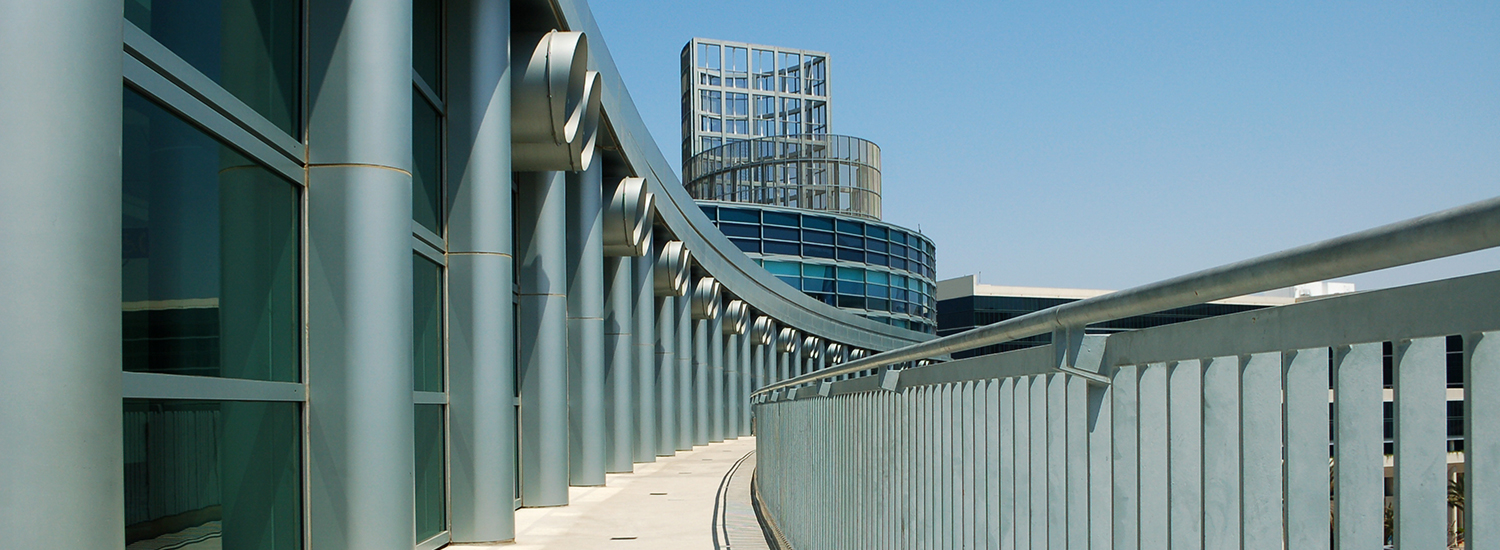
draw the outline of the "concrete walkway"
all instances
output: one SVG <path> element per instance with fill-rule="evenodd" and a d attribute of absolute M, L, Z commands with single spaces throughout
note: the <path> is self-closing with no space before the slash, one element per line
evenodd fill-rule
<path fill-rule="evenodd" d="M 750 508 L 748 492 L 735 486 L 746 487 L 754 465 L 747 459 L 726 484 L 726 475 L 754 450 L 754 437 L 741 438 L 700 447 L 649 463 L 636 465 L 633 474 L 607 474 L 604 487 L 570 487 L 568 506 L 516 510 L 516 543 L 497 546 L 508 550 L 557 549 L 581 550 L 598 549 L 622 549 L 703 550 L 731 548 L 726 538 L 734 538 L 736 550 L 764 547 L 764 540 L 744 542 L 744 528 L 724 527 L 724 517 L 732 518 L 728 523 L 744 525 L 744 512 Z M 450 549 L 498 548 L 494 546 L 449 545 Z M 716 498 L 722 491 L 727 499 L 716 507 Z"/>

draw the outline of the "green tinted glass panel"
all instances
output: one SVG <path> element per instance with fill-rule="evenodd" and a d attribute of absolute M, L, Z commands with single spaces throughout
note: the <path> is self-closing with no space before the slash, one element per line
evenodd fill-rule
<path fill-rule="evenodd" d="M 884 284 L 888 283 L 889 277 L 888 273 L 872 270 L 867 272 L 867 281 L 871 283 L 877 283 Z"/>
<path fill-rule="evenodd" d="M 441 236 L 442 201 L 441 180 L 441 120 L 436 110 L 418 93 L 414 92 L 412 112 L 412 152 L 413 158 L 412 219 Z"/>
<path fill-rule="evenodd" d="M 781 275 L 799 276 L 801 266 L 797 263 L 792 262 L 770 261 L 764 261 L 764 268 L 768 271 L 774 274 Z"/>
<path fill-rule="evenodd" d="M 124 399 L 123 407 L 123 433 L 125 528 L 125 544 L 130 548 L 196 548 L 182 545 L 184 541 L 201 541 L 201 546 L 234 550 L 278 550 L 302 548 L 301 431 L 299 403 L 232 402 Z"/>
<path fill-rule="evenodd" d="M 413 68 L 435 93 L 441 94 L 442 61 L 441 57 L 442 47 L 442 3 L 438 0 L 415 0 L 413 4 Z"/>
<path fill-rule="evenodd" d="M 298 187 L 257 165 L 139 95 L 127 90 L 124 96 L 122 160 L 122 307 L 123 369 L 129 371 L 296 382 L 300 379 L 299 250 Z"/>
<path fill-rule="evenodd" d="M 447 529 L 446 516 L 444 422 L 444 413 L 442 405 L 414 405 L 415 451 L 414 461 L 415 477 L 415 511 L 416 541 L 421 542 Z"/>
<path fill-rule="evenodd" d="M 413 254 L 413 390 L 443 392 L 442 301 L 442 272 L 440 266 L 420 255 Z"/>
<path fill-rule="evenodd" d="M 301 6 L 299 0 L 196 0 L 192 1 L 124 0 L 125 18 L 294 138 L 299 137 L 300 112 Z"/>
<path fill-rule="evenodd" d="M 803 275 L 806 277 L 814 277 L 831 279 L 835 278 L 836 272 L 834 266 L 807 264 L 803 266 Z"/>
<path fill-rule="evenodd" d="M 839 279 L 851 281 L 865 281 L 865 274 L 863 269 L 846 267 L 837 267 L 837 275 Z"/>

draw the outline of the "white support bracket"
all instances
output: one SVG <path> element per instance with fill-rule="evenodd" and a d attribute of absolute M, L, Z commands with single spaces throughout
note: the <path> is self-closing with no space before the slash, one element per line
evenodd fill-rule
<path fill-rule="evenodd" d="M 1055 371 L 1080 377 L 1095 385 L 1108 386 L 1112 383 L 1111 379 L 1101 373 L 1105 337 L 1101 335 L 1086 335 L 1083 326 L 1077 326 L 1052 331 L 1052 344 L 1055 354 Z"/>

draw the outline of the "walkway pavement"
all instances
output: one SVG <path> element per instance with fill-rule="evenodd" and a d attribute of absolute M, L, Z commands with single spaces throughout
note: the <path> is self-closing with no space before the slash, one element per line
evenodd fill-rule
<path fill-rule="evenodd" d="M 746 437 L 703 446 L 649 463 L 636 465 L 633 474 L 607 474 L 604 487 L 570 487 L 568 506 L 516 510 L 516 543 L 497 547 L 509 550 L 566 549 L 570 550 L 615 549 L 705 550 L 726 549 L 746 550 L 765 547 L 764 540 L 746 536 L 754 520 L 747 489 L 753 466 L 754 437 Z M 497 546 L 450 545 L 447 549 L 493 549 Z M 735 475 L 725 478 L 734 469 Z"/>

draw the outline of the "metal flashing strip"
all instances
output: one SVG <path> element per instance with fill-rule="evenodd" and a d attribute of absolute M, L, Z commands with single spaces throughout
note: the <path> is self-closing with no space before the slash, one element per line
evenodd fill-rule
<path fill-rule="evenodd" d="M 190 400 L 306 402 L 306 387 L 303 383 L 266 381 L 153 373 L 122 372 L 122 397 L 128 399 L 175 399 Z"/>

